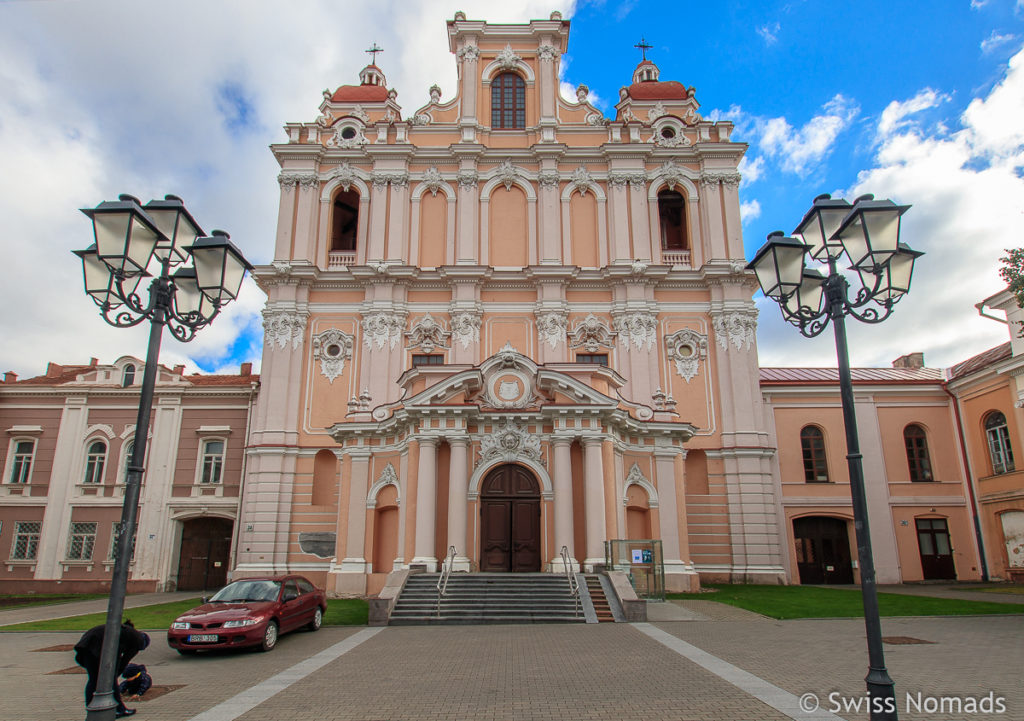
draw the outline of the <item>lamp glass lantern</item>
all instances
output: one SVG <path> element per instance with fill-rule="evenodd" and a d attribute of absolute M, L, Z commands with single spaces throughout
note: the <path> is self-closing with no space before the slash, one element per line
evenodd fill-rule
<path fill-rule="evenodd" d="M 766 296 L 779 300 L 787 297 L 794 292 L 802 282 L 805 256 L 809 247 L 799 239 L 786 237 L 781 231 L 776 231 L 768 235 L 768 242 L 758 250 L 753 259 L 746 267 L 754 271 L 763 292 Z"/>
<path fill-rule="evenodd" d="M 195 269 L 190 267 L 178 269 L 172 277 L 175 289 L 174 296 L 174 310 L 177 317 L 184 319 L 208 320 L 212 318 L 215 312 L 212 302 L 207 297 L 199 288 Z"/>
<path fill-rule="evenodd" d="M 210 237 L 198 238 L 187 250 L 193 258 L 199 290 L 217 307 L 237 297 L 246 271 L 253 268 L 230 240 L 227 232 L 215 230 Z"/>
<path fill-rule="evenodd" d="M 824 285 L 827 279 L 818 269 L 804 269 L 802 276 L 802 280 L 796 291 L 782 302 L 782 307 L 785 314 L 789 316 L 806 317 L 814 317 L 820 313 L 824 296 Z"/>
<path fill-rule="evenodd" d="M 901 216 L 911 206 L 898 206 L 890 200 L 877 201 L 869 194 L 857 199 L 852 209 L 832 236 L 836 240 L 841 243 L 854 267 L 858 269 L 869 269 L 874 266 L 882 266 L 896 253 L 899 237 Z"/>
<path fill-rule="evenodd" d="M 925 253 L 914 250 L 904 243 L 899 243 L 897 250 L 885 265 L 880 268 L 878 286 L 873 299 L 881 304 L 896 302 L 909 291 L 915 260 Z"/>
<path fill-rule="evenodd" d="M 825 255 L 834 259 L 843 253 L 843 246 L 832 237 L 850 211 L 851 206 L 845 199 L 832 199 L 828 193 L 815 197 L 813 204 L 793 233 L 808 244 L 810 256 L 823 261 Z"/>
<path fill-rule="evenodd" d="M 156 246 L 155 253 L 160 259 L 168 259 L 171 265 L 177 265 L 187 260 L 187 255 L 184 249 L 205 233 L 185 207 L 181 198 L 174 195 L 166 195 L 164 200 L 152 200 L 143 207 L 164 237 Z"/>
<path fill-rule="evenodd" d="M 127 276 L 140 275 L 146 270 L 157 244 L 166 240 L 153 221 L 143 209 L 135 197 L 121 194 L 118 201 L 105 201 L 95 208 L 81 210 L 92 220 L 98 258 L 108 266 L 111 272 Z"/>
<path fill-rule="evenodd" d="M 85 291 L 98 306 L 113 309 L 119 307 L 123 301 L 118 297 L 117 286 L 117 280 L 107 264 L 99 259 L 95 243 L 86 249 L 71 251 L 82 259 L 83 267 L 83 272 Z M 120 290 L 127 295 L 134 293 L 139 283 L 149 273 L 140 273 L 123 279 Z"/>

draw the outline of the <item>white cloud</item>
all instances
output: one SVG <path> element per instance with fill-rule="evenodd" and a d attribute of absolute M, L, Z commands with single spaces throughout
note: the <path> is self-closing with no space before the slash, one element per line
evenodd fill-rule
<path fill-rule="evenodd" d="M 745 185 L 755 182 L 761 176 L 764 169 L 764 158 L 760 156 L 752 159 L 751 156 L 744 156 L 741 160 L 738 166 L 738 170 L 741 174 Z"/>
<path fill-rule="evenodd" d="M 1000 47 L 1017 40 L 1018 36 L 1011 34 L 998 34 L 994 29 L 989 37 L 981 41 L 980 46 L 981 51 L 986 54 L 994 51 Z"/>
<path fill-rule="evenodd" d="M 794 129 L 784 117 L 755 120 L 760 147 L 765 155 L 778 159 L 782 169 L 803 176 L 811 170 L 813 165 L 821 161 L 829 154 L 838 135 L 849 126 L 860 110 L 856 103 L 838 93 L 823 106 L 821 113 L 812 118 L 799 129 Z"/>
<path fill-rule="evenodd" d="M 902 115 L 896 110 L 879 120 L 880 141 L 873 166 L 861 172 L 852 188 L 841 194 L 851 198 L 865 192 L 913 206 L 903 218 L 901 240 L 926 254 L 918 260 L 910 293 L 896 307 L 892 317 L 876 326 L 853 322 L 848 324 L 852 362 L 861 365 L 884 365 L 906 352 L 924 351 L 928 365 L 946 367 L 1008 339 L 1006 326 L 979 318 L 973 305 L 1005 287 L 997 272 L 1005 249 L 1024 244 L 1021 210 L 1024 206 L 1024 181 L 1019 174 L 1024 162 L 1024 132 L 1014 122 L 1024 111 L 1024 50 L 1010 60 L 1005 76 L 985 97 L 973 100 L 960 118 L 960 128 L 953 132 L 928 135 L 916 124 L 896 122 Z M 828 342 L 809 343 L 798 352 L 789 347 L 794 331 L 782 329 L 777 309 L 763 308 L 761 357 L 763 364 L 835 365 L 835 355 Z M 929 89 L 893 107 L 908 108 L 926 106 Z"/>
<path fill-rule="evenodd" d="M 991 0 L 971 0 L 970 5 L 971 9 L 979 9 L 989 4 Z"/>
<path fill-rule="evenodd" d="M 775 45 L 778 41 L 778 35 L 781 29 L 780 23 L 776 21 L 777 22 L 768 23 L 757 28 L 757 32 L 764 40 L 767 46 Z"/>
<path fill-rule="evenodd" d="M 756 199 L 749 201 L 741 202 L 740 207 L 741 220 L 744 224 L 749 220 L 759 217 L 761 213 L 761 207 L 759 203 Z"/>
<path fill-rule="evenodd" d="M 926 109 L 935 107 L 949 100 L 949 96 L 941 94 L 930 88 L 925 88 L 917 93 L 913 98 L 905 101 L 892 101 L 883 111 L 879 120 L 877 130 L 879 138 L 883 139 L 905 124 L 904 118 Z"/>

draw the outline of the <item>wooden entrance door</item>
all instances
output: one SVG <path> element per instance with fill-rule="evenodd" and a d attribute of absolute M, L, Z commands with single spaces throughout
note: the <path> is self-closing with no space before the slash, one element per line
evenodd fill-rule
<path fill-rule="evenodd" d="M 918 537 L 923 576 L 924 580 L 947 580 L 956 578 L 948 527 L 946 519 L 916 519 L 916 528 Z"/>
<path fill-rule="evenodd" d="M 233 523 L 229 520 L 218 518 L 200 518 L 184 522 L 180 549 L 177 590 L 210 590 L 219 588 L 226 583 Z"/>
<path fill-rule="evenodd" d="M 841 519 L 826 517 L 806 517 L 793 520 L 799 575 L 801 584 L 853 584 L 853 575 L 847 526 L 847 522 Z"/>
<path fill-rule="evenodd" d="M 540 535 L 540 496 L 538 484 L 531 474 L 523 467 L 509 464 L 493 469 L 483 481 L 481 491 L 481 571 L 537 572 L 541 570 Z"/>

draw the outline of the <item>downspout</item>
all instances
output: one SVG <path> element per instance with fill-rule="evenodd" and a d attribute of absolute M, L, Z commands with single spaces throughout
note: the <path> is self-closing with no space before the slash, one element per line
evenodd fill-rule
<path fill-rule="evenodd" d="M 963 423 L 959 398 L 949 391 L 947 382 L 943 382 L 942 387 L 946 394 L 952 399 L 958 438 L 962 455 L 972 513 L 972 517 L 979 554 L 982 582 L 988 582 L 989 578 L 985 548 L 981 529 L 977 502 L 974 485 L 974 478 L 970 468 L 970 463 L 965 441 Z"/>
<path fill-rule="evenodd" d="M 231 561 L 229 569 L 229 580 L 233 580 L 233 572 L 237 564 L 238 547 L 240 543 L 242 531 L 242 515 L 244 504 L 245 483 L 247 475 L 253 409 L 258 386 L 258 382 L 251 381 L 247 409 L 245 433 L 238 501 L 239 505 L 233 532 L 232 544 L 230 557 Z"/>

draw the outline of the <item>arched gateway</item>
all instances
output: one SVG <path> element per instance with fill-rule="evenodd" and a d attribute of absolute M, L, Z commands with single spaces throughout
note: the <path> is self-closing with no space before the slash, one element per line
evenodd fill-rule
<path fill-rule="evenodd" d="M 481 485 L 481 544 L 480 571 L 536 572 L 541 570 L 540 487 L 533 475 L 525 467 L 515 464 L 505 464 L 496 467 L 489 472 Z"/>

